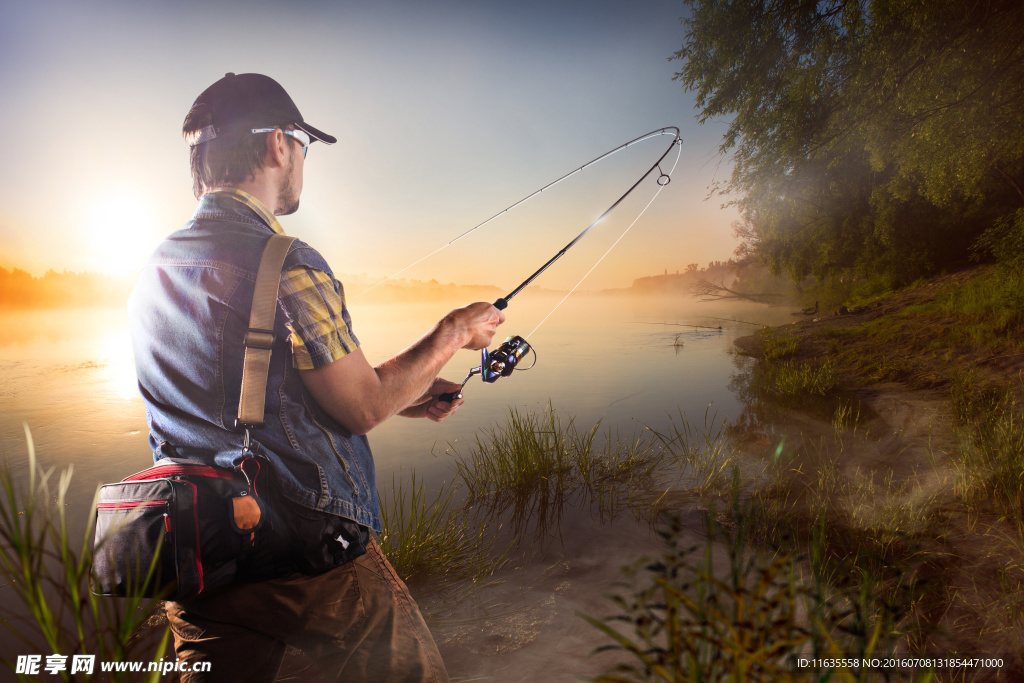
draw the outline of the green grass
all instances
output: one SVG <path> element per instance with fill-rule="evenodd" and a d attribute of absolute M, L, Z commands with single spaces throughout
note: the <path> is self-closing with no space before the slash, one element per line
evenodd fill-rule
<path fill-rule="evenodd" d="M 898 381 L 918 387 L 934 387 L 950 382 L 954 374 L 961 371 L 967 354 L 982 356 L 1007 356 L 1024 350 L 1024 273 L 1006 268 L 981 268 L 976 272 L 935 286 L 926 300 L 903 309 L 848 328 L 824 331 L 823 335 L 831 357 L 850 375 L 865 382 Z"/>
<path fill-rule="evenodd" d="M 970 373 L 957 378 L 951 388 L 954 412 L 961 424 L 961 447 L 950 457 L 957 476 L 957 491 L 962 501 L 972 509 L 979 507 L 993 508 L 1001 519 L 1010 522 L 1024 538 L 1024 409 L 1018 397 L 1024 387 L 1014 389 L 980 385 Z"/>
<path fill-rule="evenodd" d="M 702 428 L 689 421 L 681 412 L 677 413 L 678 419 L 672 419 L 664 431 L 651 430 L 654 435 L 672 457 L 675 463 L 683 466 L 675 487 L 691 495 L 699 496 L 719 492 L 727 488 L 726 474 L 736 455 L 726 435 L 726 423 L 705 411 Z"/>
<path fill-rule="evenodd" d="M 976 344 L 994 345 L 1006 342 L 1008 336 L 1024 328 L 1024 272 L 1001 268 L 994 269 L 955 288 L 949 288 L 941 293 L 938 299 L 938 307 L 943 313 L 956 319 L 967 337 Z"/>
<path fill-rule="evenodd" d="M 733 427 L 730 435 L 765 452 L 765 475 L 744 482 L 750 497 L 745 538 L 725 541 L 769 553 L 737 574 L 702 566 L 701 548 L 691 548 L 684 567 L 675 554 L 633 565 L 618 593 L 618 612 L 600 623 L 614 645 L 629 656 L 621 668 L 595 680 L 743 680 L 735 673 L 742 665 L 764 680 L 823 680 L 827 672 L 786 671 L 784 657 L 753 659 L 771 651 L 770 642 L 791 642 L 806 635 L 802 647 L 851 652 L 862 646 L 889 652 L 898 638 L 906 652 L 995 651 L 1019 654 L 1024 625 L 1024 383 L 1004 376 L 989 361 L 1005 358 L 1011 364 L 1024 347 L 1024 274 L 1004 269 L 982 269 L 972 274 L 958 274 L 946 284 L 915 283 L 923 300 L 894 313 L 823 333 L 826 360 L 801 364 L 789 358 L 802 350 L 786 330 L 763 332 L 765 355 L 736 387 L 748 408 L 736 423 L 752 428 L 749 441 Z M 913 388 L 947 389 L 956 424 L 935 426 L 953 430 L 956 441 L 905 471 L 868 459 L 861 470 L 849 462 L 860 447 L 886 449 L 887 434 L 867 434 L 876 427 L 842 386 L 851 383 L 899 382 Z M 787 441 L 773 432 L 780 406 L 813 414 L 833 428 L 810 439 L 804 432 Z M 861 617 L 820 630 L 824 641 L 791 628 L 789 594 L 803 600 L 801 628 L 830 623 L 824 606 L 841 604 Z M 852 672 L 835 672 L 830 680 L 857 680 Z M 945 671 L 942 680 L 973 680 L 973 673 L 951 677 Z M 794 566 L 795 583 L 781 579 Z M 903 462 L 903 452 L 887 455 Z M 793 557 L 802 548 L 807 560 Z M 779 581 L 759 581 L 770 574 Z"/>
<path fill-rule="evenodd" d="M 793 361 L 787 361 L 764 364 L 759 370 L 759 382 L 762 387 L 783 402 L 799 401 L 813 397 L 828 396 L 838 387 L 838 374 L 833 362 L 827 360 L 817 365 Z"/>
<path fill-rule="evenodd" d="M 563 515 L 569 509 L 586 509 L 598 519 L 609 520 L 626 510 L 643 519 L 653 520 L 664 505 L 716 495 L 728 487 L 724 473 L 734 458 L 725 435 L 725 423 L 706 413 L 703 428 L 689 423 L 681 413 L 662 432 L 639 426 L 626 435 L 610 430 L 601 433 L 600 422 L 582 430 L 572 417 L 564 418 L 550 406 L 543 414 L 511 409 L 505 422 L 479 433 L 470 449 L 448 446 L 454 469 L 452 483 L 429 497 L 414 473 L 411 482 L 394 480 L 390 491 L 380 492 L 384 531 L 380 543 L 399 575 L 409 581 L 429 581 L 437 585 L 451 585 L 463 579 L 481 580 L 501 567 L 520 538 L 539 543 L 556 531 Z"/>
<path fill-rule="evenodd" d="M 0 573 L 8 595 L 2 607 L 3 623 L 24 648 L 20 653 L 59 654 L 69 656 L 76 654 L 95 655 L 97 672 L 100 662 L 133 660 L 152 661 L 162 659 L 168 647 L 170 632 L 168 627 L 146 628 L 146 622 L 161 604 L 159 600 L 135 596 L 117 599 L 93 595 L 89 587 L 93 553 L 91 516 L 81 543 L 74 543 L 69 536 L 65 502 L 73 471 L 71 465 L 61 473 L 55 491 L 51 487 L 54 469 L 44 470 L 37 462 L 31 435 L 26 426 L 29 472 L 27 489 L 18 488 L 7 462 L 0 471 Z M 137 675 L 110 673 L 110 680 L 136 680 Z M 0 659 L 14 671 L 14 653 L 4 653 Z M 73 675 L 64 670 L 63 680 L 85 680 L 82 674 Z M 146 681 L 159 681 L 160 673 L 145 676 Z"/>
<path fill-rule="evenodd" d="M 643 511 L 658 497 L 656 484 L 665 466 L 674 465 L 674 452 L 661 442 L 664 438 L 674 439 L 673 447 L 684 448 L 676 436 L 666 437 L 640 426 L 627 437 L 609 430 L 599 439 L 600 422 L 587 429 L 578 428 L 573 417 L 564 420 L 551 406 L 542 414 L 511 409 L 505 423 L 479 432 L 471 448 L 459 450 L 449 443 L 454 471 L 452 484 L 429 497 L 413 472 L 411 483 L 394 480 L 390 491 L 380 492 L 384 531 L 380 544 L 399 575 L 409 581 L 429 581 L 449 586 L 463 579 L 481 580 L 501 567 L 519 538 L 537 539 L 556 529 L 565 509 L 588 506 L 598 518 L 609 519 L 625 509 Z"/>
<path fill-rule="evenodd" d="M 513 407 L 504 426 L 494 428 L 477 436 L 474 448 L 467 455 L 455 451 L 454 463 L 457 475 L 467 488 L 470 499 L 490 498 L 499 500 L 524 496 L 558 497 L 570 493 L 590 478 L 594 462 L 591 453 L 599 424 L 586 431 L 578 431 L 572 418 L 564 426 L 555 411 L 549 409 L 544 417 L 532 412 L 522 413 Z"/>
<path fill-rule="evenodd" d="M 847 451 L 866 438 L 859 402 L 838 396 L 836 370 L 799 366 L 789 361 L 762 361 L 761 367 L 787 368 L 794 380 L 774 375 L 774 390 L 757 393 L 760 399 L 779 402 L 785 380 L 798 387 L 790 392 L 825 392 L 828 412 L 820 417 L 831 429 L 817 439 L 796 439 L 797 451 L 782 442 L 767 444 L 763 475 L 748 458 L 739 460 L 723 424 L 706 414 L 703 427 L 678 416 L 666 429 L 637 429 L 631 434 L 601 433 L 599 423 L 584 429 L 550 409 L 541 414 L 511 410 L 505 422 L 481 433 L 471 448 L 455 453 L 455 484 L 462 490 L 428 499 L 417 485 L 407 491 L 412 503 L 397 505 L 410 520 L 406 525 L 385 524 L 415 555 L 450 534 L 452 515 L 464 525 L 454 536 L 476 544 L 500 535 L 538 540 L 538 531 L 557 526 L 563 508 L 590 506 L 596 517 L 609 517 L 628 509 L 651 519 L 662 512 L 708 505 L 712 510 L 727 488 L 724 474 L 742 462 L 749 475 L 743 486 L 748 501 L 732 509 L 720 542 L 729 546 L 727 564 L 701 564 L 711 551 L 675 555 L 676 566 L 662 558 L 631 566 L 629 588 L 620 585 L 618 614 L 599 626 L 633 662 L 599 680 L 735 680 L 726 676 L 697 678 L 696 671 L 760 671 L 747 680 L 825 680 L 827 672 L 793 671 L 778 642 L 818 654 L 890 651 L 896 638 L 908 652 L 939 652 L 982 647 L 978 632 L 1002 644 L 1013 638 L 1024 602 L 1017 591 L 1024 583 L 1024 525 L 1019 524 L 1024 487 L 1024 423 L 1013 393 L 983 392 L 977 379 L 965 377 L 959 390 L 964 449 L 935 455 L 932 469 L 949 468 L 949 481 L 854 472 L 843 466 Z M 428 560 L 398 560 L 424 577 L 458 558 L 440 555 Z M 875 680 L 874 675 L 836 671 L 831 680 Z M 490 555 L 502 559 L 510 549 L 498 545 Z M 487 575 L 487 552 L 474 561 Z"/>
<path fill-rule="evenodd" d="M 436 588 L 467 579 L 479 581 L 494 573 L 504 564 L 508 548 L 498 548 L 496 536 L 488 534 L 486 524 L 474 524 L 467 510 L 453 503 L 454 487 L 444 487 L 433 497 L 428 496 L 414 471 L 408 485 L 393 479 L 391 491 L 380 496 L 383 531 L 380 540 L 381 549 L 401 578 L 408 583 L 430 579 Z"/>
<path fill-rule="evenodd" d="M 835 657 L 880 658 L 895 653 L 897 645 L 896 615 L 869 575 L 826 565 L 821 535 L 812 540 L 808 556 L 800 557 L 789 551 L 766 554 L 753 551 L 747 541 L 758 507 L 739 499 L 739 472 L 735 474 L 729 526 L 717 525 L 713 508 L 706 517 L 707 532 L 704 542 L 695 543 L 677 515 L 667 515 L 657 532 L 665 545 L 660 557 L 640 559 L 622 568 L 624 578 L 610 597 L 615 612 L 602 618 L 580 615 L 611 642 L 596 650 L 623 652 L 620 662 L 605 673 L 590 679 L 599 683 L 622 683 L 632 681 L 861 681 L 888 680 L 884 671 L 849 667 L 801 666 L 798 659 L 818 660 Z M 927 681 L 933 678 L 930 671 L 914 671 L 910 680 Z"/>
<path fill-rule="evenodd" d="M 840 399 L 837 403 L 832 418 L 832 424 L 834 432 L 837 436 L 841 436 L 849 430 L 855 431 L 861 422 L 861 406 L 859 402 L 854 400 L 846 401 Z"/>
<path fill-rule="evenodd" d="M 627 439 L 609 431 L 601 443 L 597 438 L 600 422 L 587 429 L 579 429 L 571 416 L 565 421 L 550 405 L 543 415 L 511 409 L 505 423 L 477 435 L 474 447 L 463 453 L 450 445 L 457 478 L 466 489 L 469 502 L 500 511 L 510 507 L 545 507 L 562 505 L 572 498 L 611 505 L 622 494 L 628 495 L 644 486 L 665 462 L 665 454 L 656 434 L 647 429 L 637 428 Z"/>
<path fill-rule="evenodd" d="M 771 360 L 783 358 L 793 354 L 798 350 L 799 341 L 796 337 L 779 331 L 774 328 L 764 328 L 756 334 L 761 340 L 763 347 L 763 354 L 764 358 Z"/>
<path fill-rule="evenodd" d="M 870 437 L 861 429 L 856 407 L 841 400 L 831 417 L 833 434 L 793 439 L 795 450 L 782 438 L 765 446 L 767 475 L 752 491 L 752 500 L 762 511 L 754 536 L 758 545 L 769 548 L 788 548 L 795 542 L 809 546 L 815 529 L 820 528 L 827 566 L 861 573 L 872 581 L 881 597 L 896 605 L 899 626 L 908 636 L 907 647 L 922 652 L 993 647 L 1013 653 L 1024 629 L 1020 588 L 1024 583 L 1024 410 L 1019 399 L 1024 387 L 999 387 L 977 372 L 961 371 L 951 385 L 952 406 L 957 425 L 944 425 L 955 432 L 956 442 L 900 475 L 880 463 L 865 462 L 865 469 L 851 467 L 849 457 L 887 437 L 883 434 Z M 770 401 L 774 396 L 763 392 L 761 399 Z"/>

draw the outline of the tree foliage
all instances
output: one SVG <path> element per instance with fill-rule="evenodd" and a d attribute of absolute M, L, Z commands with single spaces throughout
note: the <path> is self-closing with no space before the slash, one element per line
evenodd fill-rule
<path fill-rule="evenodd" d="M 683 21 L 686 32 L 683 47 L 673 56 L 684 63 L 675 78 L 696 95 L 699 122 L 725 117 L 731 122 L 719 148 L 733 157 L 732 178 L 720 188 L 742 212 L 737 234 L 743 241 L 739 252 L 756 255 L 776 273 L 787 272 L 792 278 L 882 275 L 898 283 L 962 261 L 980 235 L 1024 206 L 1024 4 L 1016 0 L 978 0 L 966 3 L 949 0 L 685 0 L 690 11 Z"/>

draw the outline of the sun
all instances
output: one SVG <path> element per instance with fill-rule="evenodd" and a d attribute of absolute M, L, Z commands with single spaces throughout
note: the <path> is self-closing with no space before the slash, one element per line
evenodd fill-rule
<path fill-rule="evenodd" d="M 151 201 L 143 194 L 121 190 L 102 194 L 93 204 L 86 215 L 85 232 L 88 253 L 83 255 L 91 270 L 107 273 L 125 273 L 139 269 L 159 241 L 156 214 Z"/>

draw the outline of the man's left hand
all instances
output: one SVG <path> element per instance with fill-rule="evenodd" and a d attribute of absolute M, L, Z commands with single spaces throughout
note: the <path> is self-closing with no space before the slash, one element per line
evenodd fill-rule
<path fill-rule="evenodd" d="M 450 403 L 439 401 L 438 396 L 445 393 L 456 392 L 460 390 L 461 385 L 441 378 L 436 378 L 427 393 L 422 396 L 411 405 L 398 414 L 405 417 L 425 417 L 436 422 L 442 422 L 450 416 L 465 402 L 463 398 L 459 398 Z"/>

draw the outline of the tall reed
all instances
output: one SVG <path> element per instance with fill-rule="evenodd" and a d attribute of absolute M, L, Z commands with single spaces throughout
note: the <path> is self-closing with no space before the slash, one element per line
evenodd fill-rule
<path fill-rule="evenodd" d="M 468 510 L 453 502 L 454 486 L 443 486 L 433 498 L 425 493 L 423 483 L 413 471 L 408 485 L 393 478 L 391 492 L 380 494 L 383 531 L 380 541 L 382 550 L 398 574 L 407 582 L 430 578 L 435 587 L 443 587 L 455 581 L 468 578 L 478 580 L 490 575 L 504 564 L 508 549 L 498 547 L 497 535 L 488 533 L 487 525 L 474 519 Z"/>
<path fill-rule="evenodd" d="M 521 523 L 528 520 L 542 527 L 556 522 L 567 505 L 595 505 L 600 516 L 613 516 L 618 509 L 648 500 L 655 476 L 666 461 L 666 450 L 653 431 L 637 425 L 629 439 L 609 430 L 602 443 L 597 440 L 600 422 L 585 430 L 577 428 L 573 417 L 564 422 L 550 405 L 543 415 L 511 409 L 506 423 L 477 436 L 475 446 L 467 452 L 460 452 L 451 446 L 458 480 L 465 486 L 469 503 L 487 511 L 494 518 L 510 511 L 512 526 L 522 531 Z"/>
<path fill-rule="evenodd" d="M 711 414 L 708 408 L 705 412 L 702 428 L 690 422 L 682 412 L 678 412 L 678 419 L 670 419 L 669 425 L 662 431 L 652 430 L 653 434 L 676 464 L 684 466 L 686 470 L 679 472 L 685 481 L 684 490 L 691 494 L 700 495 L 728 489 L 725 473 L 734 460 L 735 454 L 726 435 L 726 420 L 718 420 L 717 415 Z"/>
<path fill-rule="evenodd" d="M 0 661 L 14 669 L 18 654 L 96 655 L 96 671 L 100 662 L 135 660 L 155 661 L 163 658 L 169 642 L 169 628 L 145 630 L 144 623 L 159 606 L 160 600 L 138 596 L 116 599 L 93 595 L 90 588 L 93 547 L 89 532 L 93 527 L 91 514 L 83 540 L 77 545 L 70 539 L 66 510 L 66 499 L 73 472 L 72 465 L 61 472 L 55 494 L 49 486 L 55 469 L 43 469 L 37 461 L 31 433 L 25 426 L 28 452 L 28 487 L 22 491 L 16 484 L 8 462 L 0 470 L 0 574 L 13 600 L 3 601 L 4 624 L 25 650 L 0 655 Z M 138 674 L 110 672 L 110 680 L 138 679 Z M 69 668 L 60 674 L 66 680 L 87 680 L 82 674 L 72 675 Z M 159 681 L 160 673 L 145 676 L 146 681 Z"/>
<path fill-rule="evenodd" d="M 510 407 L 508 419 L 503 427 L 494 428 L 476 437 L 475 446 L 469 454 L 455 453 L 454 463 L 457 475 L 466 487 L 470 500 L 488 497 L 511 498 L 536 493 L 547 496 L 555 496 L 569 492 L 580 479 L 579 475 L 590 472 L 592 462 L 591 451 L 598 425 L 584 432 L 578 431 L 572 418 L 564 426 L 554 410 L 549 409 L 544 417 L 532 412 L 523 413 Z"/>

